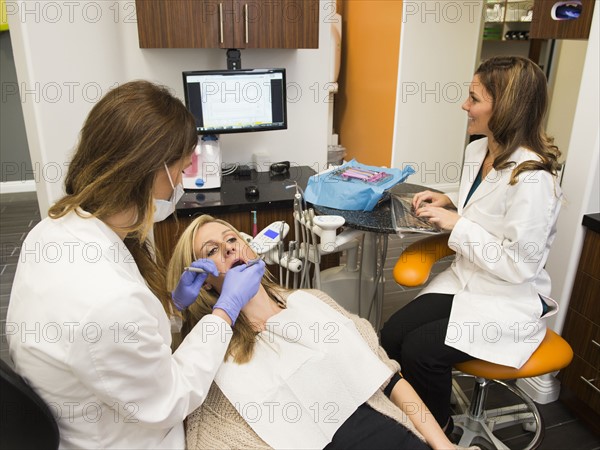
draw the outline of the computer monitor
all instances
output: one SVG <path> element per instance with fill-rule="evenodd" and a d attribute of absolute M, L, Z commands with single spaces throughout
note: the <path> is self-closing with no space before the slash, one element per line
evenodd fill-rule
<path fill-rule="evenodd" d="M 249 132 L 287 129 L 286 86 L 286 76 L 285 69 L 257 69 L 190 71 L 183 72 L 183 80 L 186 105 L 195 118 L 198 134 L 215 134 Z"/>

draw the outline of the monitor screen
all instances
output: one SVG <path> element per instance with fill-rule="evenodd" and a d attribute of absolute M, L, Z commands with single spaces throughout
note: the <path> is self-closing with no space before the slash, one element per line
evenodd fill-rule
<path fill-rule="evenodd" d="M 183 80 L 186 105 L 195 118 L 198 134 L 218 134 L 287 129 L 286 92 L 286 84 L 285 69 L 242 69 L 236 70 L 202 71 L 183 71 Z"/>

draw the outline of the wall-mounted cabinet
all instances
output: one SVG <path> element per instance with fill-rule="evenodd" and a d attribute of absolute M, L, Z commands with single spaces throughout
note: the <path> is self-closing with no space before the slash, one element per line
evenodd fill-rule
<path fill-rule="evenodd" d="M 485 4 L 484 27 L 480 59 L 484 60 L 494 56 L 507 55 L 515 55 L 529 58 L 543 66 L 547 64 L 548 50 L 547 41 L 535 39 L 531 39 L 530 31 L 534 18 L 534 0 L 487 0 Z"/>
<path fill-rule="evenodd" d="M 500 55 L 516 55 L 527 57 L 536 62 L 543 68 L 548 67 L 552 56 L 553 39 L 587 39 L 590 30 L 595 0 L 485 0 L 485 18 L 480 59 L 484 60 L 490 57 Z"/>
<path fill-rule="evenodd" d="M 140 48 L 318 48 L 319 0 L 246 0 L 136 0 L 137 19 Z"/>
<path fill-rule="evenodd" d="M 534 20 L 531 25 L 530 37 L 537 39 L 587 39 L 589 36 L 594 8 L 594 3 L 596 0 L 559 1 L 555 0 L 535 0 L 533 15 Z"/>
<path fill-rule="evenodd" d="M 487 0 L 485 7 L 485 20 L 483 38 L 484 40 L 505 41 L 524 41 L 529 39 L 529 31 L 533 15 L 533 10 L 534 4 L 533 0 Z"/>

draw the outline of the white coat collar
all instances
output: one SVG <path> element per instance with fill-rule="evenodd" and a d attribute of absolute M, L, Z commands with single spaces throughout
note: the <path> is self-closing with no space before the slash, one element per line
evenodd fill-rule
<path fill-rule="evenodd" d="M 468 208 L 473 204 L 484 198 L 499 187 L 508 185 L 515 166 L 514 165 L 502 170 L 497 171 L 493 167 L 486 177 L 474 192 L 466 206 L 464 204 L 468 194 L 484 161 L 488 151 L 488 138 L 483 138 L 469 144 L 465 152 L 465 160 L 459 189 L 459 193 L 457 209 L 459 214 L 462 214 L 463 210 Z M 509 159 L 517 164 L 527 160 L 539 160 L 537 154 L 523 147 L 519 147 L 513 153 Z"/>

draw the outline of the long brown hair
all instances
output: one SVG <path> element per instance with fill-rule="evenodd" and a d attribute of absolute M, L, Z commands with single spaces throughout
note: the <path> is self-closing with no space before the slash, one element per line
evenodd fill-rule
<path fill-rule="evenodd" d="M 238 235 L 242 245 L 246 246 L 244 251 L 252 252 L 252 256 L 256 256 L 236 229 L 227 222 L 208 215 L 202 215 L 195 219 L 182 233 L 175 248 L 168 266 L 167 275 L 167 286 L 169 290 L 175 289 L 185 267 L 189 266 L 196 258 L 194 251 L 194 240 L 197 232 L 203 225 L 215 222 L 224 225 Z M 245 315 L 241 312 L 233 328 L 233 335 L 226 353 L 224 361 L 231 357 L 236 363 L 241 364 L 248 362 L 252 358 L 256 337 L 258 333 Z M 211 313 L 219 295 L 214 289 L 208 289 L 203 286 L 196 301 L 183 312 L 183 319 L 182 336 L 185 337 L 202 317 Z M 270 273 L 266 271 L 261 283 L 272 300 L 284 309 L 285 305 L 282 295 L 286 290 L 277 285 Z"/>
<path fill-rule="evenodd" d="M 149 287 L 159 297 L 168 313 L 171 309 L 170 297 L 166 289 L 164 273 L 164 265 L 161 255 L 151 256 L 155 253 L 146 238 L 152 224 L 154 212 L 152 190 L 157 171 L 191 154 L 198 139 L 194 120 L 181 101 L 173 96 L 166 87 L 141 80 L 137 80 L 118 86 L 107 93 L 91 110 L 83 126 L 75 153 L 68 170 L 65 183 L 66 195 L 49 209 L 49 216 L 56 219 L 80 208 L 101 220 L 131 208 L 135 208 L 136 218 L 132 225 L 123 229 L 127 234 L 125 242 Z"/>
<path fill-rule="evenodd" d="M 539 155 L 540 161 L 525 161 L 513 169 L 510 184 L 516 183 L 521 172 L 532 170 L 544 170 L 556 175 L 560 166 L 558 160 L 561 154 L 558 148 L 546 134 L 544 128 L 544 118 L 546 114 L 548 103 L 547 80 L 541 69 L 529 59 L 513 56 L 499 56 L 488 59 L 481 64 L 475 73 L 492 98 L 492 114 L 488 123 L 488 127 L 502 150 L 493 163 L 495 170 L 505 169 L 515 164 L 509 158 L 518 147 L 525 147 Z"/>

